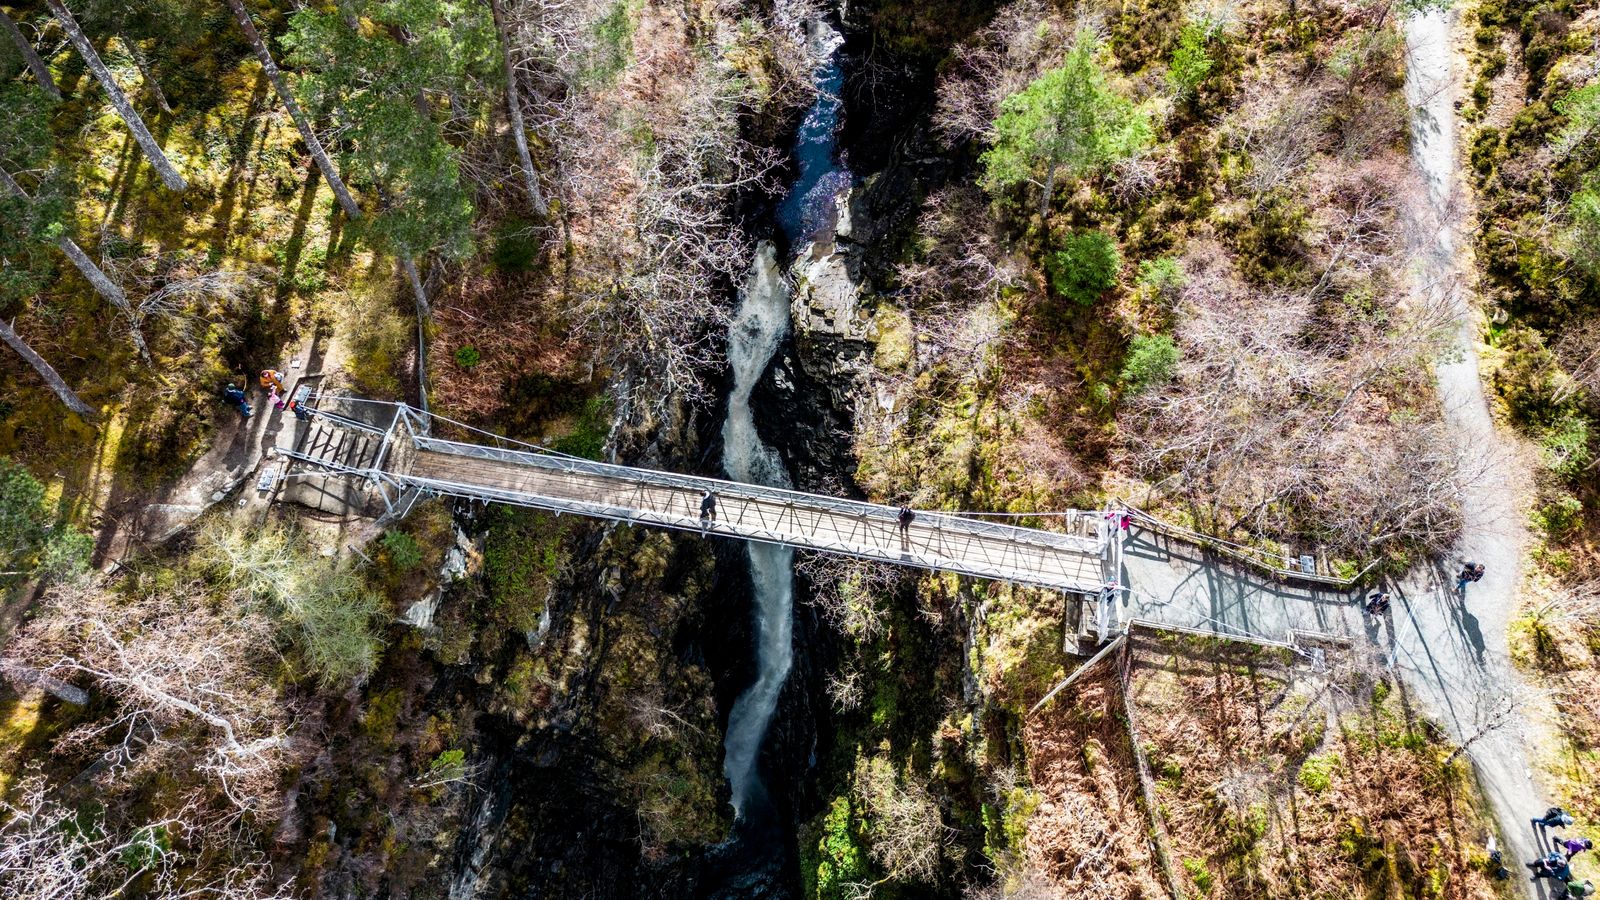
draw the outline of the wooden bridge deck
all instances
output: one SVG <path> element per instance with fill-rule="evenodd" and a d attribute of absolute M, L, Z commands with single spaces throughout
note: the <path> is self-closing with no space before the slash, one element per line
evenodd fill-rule
<path fill-rule="evenodd" d="M 474 448 L 421 438 L 405 470 L 392 473 L 404 482 L 432 492 L 700 532 L 699 506 L 704 489 L 717 495 L 717 517 L 707 533 L 1064 590 L 1094 592 L 1105 584 L 1098 522 L 1089 519 L 1079 525 L 1097 530 L 1093 536 L 1047 532 L 922 512 L 902 535 L 893 507 L 844 501 L 711 479 L 653 473 L 649 480 L 628 478 L 621 466 L 584 465 L 535 454 Z"/>
<path fill-rule="evenodd" d="M 1116 577 L 1116 546 L 1109 540 L 1111 525 L 1097 512 L 1075 512 L 1058 519 L 1062 532 L 1028 528 L 920 510 L 909 528 L 901 532 L 895 507 L 715 479 L 608 464 L 554 454 L 481 432 L 469 443 L 429 437 L 424 413 L 397 404 L 389 428 L 322 409 L 316 414 L 333 425 L 381 437 L 381 448 L 356 460 L 307 448 L 288 455 L 321 470 L 359 477 L 378 485 L 393 510 L 405 495 L 438 494 L 789 546 L 1065 591 L 1097 593 Z M 700 500 L 707 489 L 715 493 L 717 520 L 703 527 L 699 517 Z"/>

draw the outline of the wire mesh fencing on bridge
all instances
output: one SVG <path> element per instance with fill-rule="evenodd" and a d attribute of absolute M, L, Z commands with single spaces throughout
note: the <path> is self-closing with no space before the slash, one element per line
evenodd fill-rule
<path fill-rule="evenodd" d="M 340 460 L 303 459 L 310 464 L 367 478 L 380 488 L 391 510 L 403 515 L 421 492 L 534 507 L 554 511 L 785 545 L 1061 590 L 1097 593 L 1105 584 L 1114 527 L 1101 512 L 1073 511 L 1051 514 L 1060 531 L 992 522 L 976 516 L 919 510 L 903 525 L 898 507 L 758 485 L 614 464 L 570 456 L 399 404 L 350 398 L 322 398 L 316 413 L 338 424 L 373 431 L 376 427 L 350 412 L 350 405 L 363 404 L 392 411 L 377 462 L 368 470 L 353 471 Z M 709 495 L 715 515 L 702 517 L 701 502 Z M 471 439 L 459 441 L 439 436 L 442 432 Z"/>

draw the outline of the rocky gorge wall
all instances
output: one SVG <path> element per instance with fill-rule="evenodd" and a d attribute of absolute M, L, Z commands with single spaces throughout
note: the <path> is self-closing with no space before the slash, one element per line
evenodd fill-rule
<path fill-rule="evenodd" d="M 455 825 L 435 840 L 428 869 L 445 877 L 410 880 L 395 872 L 387 881 L 396 892 L 461 898 L 496 896 L 559 897 L 795 896 L 802 882 L 796 832 L 837 792 L 839 771 L 828 764 L 838 718 L 826 697 L 826 678 L 840 654 L 839 636 L 807 601 L 811 588 L 803 574 L 795 578 L 794 660 L 761 750 L 759 769 L 773 799 L 774 818 L 735 828 L 721 765 L 728 710 L 755 676 L 749 575 L 742 545 L 520 511 L 476 508 L 456 511 L 469 536 L 462 553 L 485 560 L 412 614 L 418 653 L 406 658 L 420 673 L 379 672 L 374 687 L 400 691 L 411 708 L 446 707 L 470 739 L 480 788 L 450 806 Z M 832 220 L 792 255 L 791 335 L 758 382 L 750 400 L 760 438 L 778 451 L 797 488 L 854 497 L 853 419 L 870 397 L 861 378 L 895 321 L 879 314 L 875 285 L 882 284 L 927 175 L 944 168 L 916 132 L 916 115 L 880 115 L 877 105 L 902 101 L 928 72 L 912 61 L 895 70 L 901 82 L 870 97 L 855 89 L 872 36 L 865 21 L 846 21 L 843 155 L 876 165 L 835 200 Z M 662 419 L 623 423 L 610 442 L 617 459 L 672 470 L 720 474 L 722 410 L 679 407 Z M 776 210 L 759 207 L 750 218 L 770 229 Z M 335 833 L 329 843 L 356 848 L 353 835 Z M 884 132 L 860 127 L 859 119 L 885 123 Z"/>

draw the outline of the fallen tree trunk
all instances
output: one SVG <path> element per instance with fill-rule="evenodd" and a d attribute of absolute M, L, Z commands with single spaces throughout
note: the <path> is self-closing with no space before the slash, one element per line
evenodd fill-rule
<path fill-rule="evenodd" d="M 88 694 L 82 689 L 16 661 L 0 658 L 0 673 L 20 689 L 38 688 L 68 703 L 80 706 L 86 705 L 88 701 Z"/>
<path fill-rule="evenodd" d="M 50 364 L 29 347 L 14 330 L 11 324 L 0 321 L 0 340 L 8 345 L 33 367 L 68 409 L 88 420 L 93 420 L 97 414 L 94 408 L 81 399 Z"/>
<path fill-rule="evenodd" d="M 1151 844 L 1172 896 L 1176 900 L 1184 900 L 1184 895 L 1170 856 L 1167 836 L 1160 814 L 1160 807 L 1154 792 L 1153 781 L 1147 757 L 1143 748 L 1131 695 L 1131 671 L 1133 643 L 1130 629 L 1123 642 L 1120 663 L 1119 691 L 1122 697 L 1125 721 L 1135 760 L 1143 804 L 1149 823 Z"/>
<path fill-rule="evenodd" d="M 62 96 L 47 66 L 15 21 L 2 11 L 0 11 L 0 18 L 41 87 L 54 99 L 61 100 Z"/>

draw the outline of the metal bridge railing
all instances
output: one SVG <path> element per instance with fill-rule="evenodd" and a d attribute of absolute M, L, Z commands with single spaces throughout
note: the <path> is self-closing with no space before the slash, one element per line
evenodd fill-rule
<path fill-rule="evenodd" d="M 909 539 L 898 528 L 898 507 L 810 494 L 793 490 L 611 464 L 562 454 L 397 403 L 346 397 L 321 397 L 308 411 L 332 424 L 383 436 L 383 444 L 369 467 L 359 467 L 305 453 L 286 451 L 287 457 L 325 471 L 369 478 L 379 487 L 392 514 L 402 514 L 421 492 L 493 501 L 690 531 L 703 531 L 695 495 L 708 490 L 717 495 L 723 516 L 711 530 L 755 541 L 801 547 L 1048 588 L 1090 592 L 1101 590 L 1098 571 L 1114 558 L 1107 545 L 1117 533 L 1102 513 L 1069 510 L 1048 514 L 1066 533 L 993 522 L 961 514 L 918 511 Z M 570 492 L 548 481 L 542 491 L 533 477 L 524 488 L 515 474 L 508 480 L 453 476 L 449 465 L 435 458 L 427 471 L 413 471 L 418 451 L 448 456 L 488 460 L 573 479 Z M 394 410 L 386 429 L 334 410 L 335 405 L 359 403 Z M 470 442 L 431 436 L 432 424 L 442 424 L 474 439 Z M 1087 572 L 1069 559 L 1100 559 Z"/>
<path fill-rule="evenodd" d="M 686 476 L 649 469 L 620 466 L 565 454 L 540 445 L 506 437 L 433 412 L 424 412 L 403 403 L 346 396 L 331 396 L 326 401 L 374 405 L 396 410 L 396 419 L 414 420 L 411 429 L 419 441 L 440 441 L 436 449 L 446 444 L 465 448 L 486 449 L 483 444 L 433 437 L 427 423 L 442 423 L 489 442 L 496 449 L 536 456 L 542 459 L 565 460 L 577 466 L 610 468 L 575 468 L 571 470 L 633 478 L 664 486 L 681 487 L 687 484 L 698 488 L 730 486 L 747 496 L 763 496 L 787 503 L 801 497 L 815 507 L 826 501 L 830 510 L 855 514 L 882 515 L 886 510 L 891 517 L 898 515 L 898 508 L 878 504 L 832 498 L 795 491 L 698 476 Z M 1072 510 L 1025 514 L 982 512 L 952 513 L 917 510 L 919 521 L 937 520 L 951 531 L 1024 539 L 1050 534 L 1064 541 L 1077 540 L 1078 544 L 1047 542 L 1052 546 L 1100 553 L 1106 537 L 1095 512 Z M 1060 520 L 1063 533 L 990 522 L 986 516 L 1036 516 Z M 355 420 L 313 409 L 312 413 L 328 416 L 341 424 Z M 373 426 L 358 423 L 354 426 L 380 434 Z M 1074 533 L 1082 531 L 1094 533 L 1094 538 Z M 942 523 L 966 523 L 946 526 Z M 392 425 L 391 434 L 398 432 Z"/>
<path fill-rule="evenodd" d="M 892 523 L 897 521 L 898 508 L 880 504 L 814 495 L 792 490 L 617 465 L 576 458 L 494 448 L 422 436 L 415 438 L 418 449 L 514 463 L 551 471 L 582 474 L 685 490 L 710 491 L 718 495 L 767 500 L 787 505 Z M 917 523 L 951 533 L 995 538 L 1018 544 L 1096 555 L 1101 553 L 1103 537 L 1094 538 L 1023 528 L 934 512 L 917 511 Z"/>
<path fill-rule="evenodd" d="M 708 533 L 734 536 L 744 540 L 802 548 L 932 570 L 996 579 L 1034 587 L 1090 593 L 1102 587 L 1097 581 L 1055 575 L 1022 565 L 1019 560 L 997 560 L 991 555 L 961 555 L 925 545 L 914 546 L 912 553 L 900 549 L 892 542 L 876 544 L 829 539 L 814 532 L 806 534 L 747 523 L 735 525 L 722 518 L 710 528 Z M 429 493 L 479 501 L 499 502 L 597 518 L 706 534 L 708 530 L 695 516 L 596 500 L 569 499 L 477 484 L 468 484 L 414 476 L 405 476 L 404 481 Z"/>
<path fill-rule="evenodd" d="M 1243 545 L 1167 522 L 1130 505 L 1123 506 L 1137 523 L 1145 528 L 1202 548 L 1209 548 L 1220 554 L 1257 569 L 1281 580 L 1291 580 L 1324 585 L 1341 589 L 1353 587 L 1382 560 L 1374 559 L 1353 576 L 1345 577 L 1306 571 L 1286 565 L 1283 554 L 1274 554 L 1260 548 Z"/>

